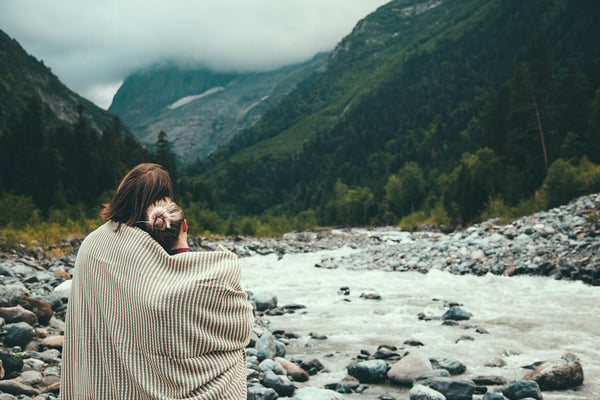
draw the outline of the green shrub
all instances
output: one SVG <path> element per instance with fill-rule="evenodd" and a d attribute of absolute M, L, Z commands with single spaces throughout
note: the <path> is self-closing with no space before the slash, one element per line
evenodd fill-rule
<path fill-rule="evenodd" d="M 548 174 L 542 186 L 540 193 L 540 198 L 544 208 L 552 208 L 567 203 L 572 199 L 584 193 L 586 185 L 578 169 L 567 161 L 558 159 L 551 164 Z"/>
<path fill-rule="evenodd" d="M 0 196 L 0 210 L 2 210 L 2 218 L 0 218 L 0 227 L 11 226 L 17 228 L 21 228 L 36 219 L 39 219 L 39 212 L 36 208 L 32 198 L 27 196 L 17 195 L 10 193 L 5 193 Z"/>

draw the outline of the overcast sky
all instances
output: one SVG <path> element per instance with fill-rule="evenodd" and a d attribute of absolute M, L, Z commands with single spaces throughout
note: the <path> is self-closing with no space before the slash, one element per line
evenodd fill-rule
<path fill-rule="evenodd" d="M 42 61 L 70 88 L 104 108 L 109 106 L 113 96 L 124 78 L 136 69 L 169 59 L 174 59 L 188 63 L 200 63 L 219 70 L 263 70 L 306 60 L 321 51 L 329 51 L 350 32 L 357 22 L 389 0 L 108 0 L 0 0 L 0 28 L 20 43 L 29 53 Z"/>

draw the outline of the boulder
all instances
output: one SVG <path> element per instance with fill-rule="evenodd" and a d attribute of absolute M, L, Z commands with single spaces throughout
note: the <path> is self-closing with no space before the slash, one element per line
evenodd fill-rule
<path fill-rule="evenodd" d="M 309 373 L 309 375 L 315 375 L 319 372 L 326 368 L 325 367 L 318 359 L 311 359 L 313 360 L 306 361 L 302 361 L 300 364 L 301 367 Z"/>
<path fill-rule="evenodd" d="M 280 357 L 285 357 L 287 349 L 286 350 L 286 346 L 283 342 L 276 340 L 275 343 L 276 348 L 275 355 L 275 356 Z"/>
<path fill-rule="evenodd" d="M 397 352 L 395 347 L 385 346 L 387 345 L 381 345 L 373 355 L 373 358 L 378 359 L 397 360 L 401 358 L 401 355 Z"/>
<path fill-rule="evenodd" d="M 5 374 L 5 377 L 11 377 L 15 376 L 22 371 L 24 364 L 22 358 L 17 355 L 13 353 L 0 351 L 0 360 L 3 366 Z"/>
<path fill-rule="evenodd" d="M 15 379 L 10 379 L 8 380 L 0 380 L 0 393 L 6 393 L 19 396 L 20 395 L 31 396 L 35 396 L 39 394 L 39 390 L 27 385 L 22 383 Z"/>
<path fill-rule="evenodd" d="M 27 386 L 36 388 L 40 388 L 43 384 L 43 376 L 41 372 L 37 371 L 23 371 L 15 380 Z"/>
<path fill-rule="evenodd" d="M 438 368 L 447 370 L 451 375 L 460 375 L 466 371 L 466 365 L 459 361 L 455 359 L 449 358 L 445 358 L 441 360 L 432 360 L 432 363 L 437 370 Z"/>
<path fill-rule="evenodd" d="M 445 320 L 452 320 L 456 321 L 463 320 L 468 320 L 471 318 L 472 314 L 462 309 L 461 307 L 457 306 L 452 306 L 442 315 L 442 319 Z"/>
<path fill-rule="evenodd" d="M 54 293 L 58 295 L 59 297 L 64 298 L 69 298 L 71 290 L 72 282 L 72 280 L 66 280 L 54 288 Z"/>
<path fill-rule="evenodd" d="M 269 332 L 265 331 L 261 337 L 258 340 L 256 344 L 257 356 L 259 361 L 262 361 L 266 359 L 271 359 L 275 357 L 277 348 L 276 347 L 276 341 L 274 336 Z"/>
<path fill-rule="evenodd" d="M 0 307 L 0 318 L 4 318 L 7 323 L 26 322 L 31 325 L 35 325 L 37 322 L 37 316 L 33 312 L 26 309 L 19 305 L 12 307 Z"/>
<path fill-rule="evenodd" d="M 262 385 L 268 388 L 275 390 L 279 396 L 287 397 L 292 396 L 295 390 L 294 386 L 287 376 L 283 375 L 276 375 L 272 370 L 267 370 L 264 374 L 262 381 Z"/>
<path fill-rule="evenodd" d="M 508 384 L 505 378 L 500 376 L 476 376 L 471 378 L 476 385 L 485 386 L 504 385 Z"/>
<path fill-rule="evenodd" d="M 276 391 L 270 388 L 267 388 L 258 383 L 249 383 L 247 386 L 247 400 L 275 400 L 279 397 Z"/>
<path fill-rule="evenodd" d="M 344 398 L 342 395 L 334 391 L 326 389 L 321 389 L 310 387 L 306 387 L 296 391 L 294 395 L 290 400 L 343 400 Z"/>
<path fill-rule="evenodd" d="M 376 383 L 386 381 L 388 368 L 386 362 L 382 360 L 367 360 L 369 361 L 353 362 L 347 368 L 348 374 L 356 378 L 362 383 Z"/>
<path fill-rule="evenodd" d="M 333 390 L 339 393 L 347 394 L 352 393 L 360 386 L 360 382 L 355 378 L 351 376 L 346 375 L 341 382 L 326 384 L 324 388 Z"/>
<path fill-rule="evenodd" d="M 258 366 L 261 372 L 271 371 L 278 375 L 285 375 L 287 374 L 285 370 L 280 363 L 275 361 L 271 359 L 266 359 L 261 362 Z"/>
<path fill-rule="evenodd" d="M 21 298 L 27 293 L 27 289 L 21 284 L 9 284 L 5 285 L 0 285 L 0 307 L 11 307 L 16 306 Z"/>
<path fill-rule="evenodd" d="M 410 400 L 447 400 L 445 396 L 441 393 L 429 387 L 422 385 L 418 384 L 413 387 L 409 392 Z"/>
<path fill-rule="evenodd" d="M 4 343 L 7 347 L 18 346 L 25 348 L 29 342 L 33 339 L 34 335 L 34 328 L 26 322 L 20 322 L 12 324 L 8 324 L 3 327 L 6 332 L 4 339 Z"/>
<path fill-rule="evenodd" d="M 278 299 L 276 295 L 267 291 L 259 292 L 255 293 L 251 296 L 249 300 L 255 303 L 257 311 L 267 311 L 276 307 Z"/>
<path fill-rule="evenodd" d="M 37 317 L 40 324 L 47 326 L 53 314 L 52 306 L 43 300 L 26 295 L 19 300 L 19 304 L 25 308 L 33 312 Z"/>
<path fill-rule="evenodd" d="M 428 371 L 416 377 L 416 381 L 420 381 L 431 378 L 442 377 L 449 377 L 451 376 L 449 372 L 445 369 L 437 368 L 430 371 Z"/>
<path fill-rule="evenodd" d="M 547 361 L 538 366 L 535 370 L 523 377 L 522 379 L 536 381 L 541 390 L 564 390 L 576 388 L 582 384 L 584 379 L 582 364 L 577 356 L 572 353 L 566 353 L 558 360 Z"/>
<path fill-rule="evenodd" d="M 309 380 L 309 375 L 307 371 L 302 368 L 298 365 L 286 359 L 279 357 L 274 358 L 283 368 L 292 379 L 297 382 L 304 382 Z"/>
<path fill-rule="evenodd" d="M 387 376 L 393 384 L 412 386 L 415 380 L 418 376 L 433 370 L 430 360 L 419 352 L 413 352 L 404 357 L 394 364 L 391 367 L 387 373 Z"/>
<path fill-rule="evenodd" d="M 54 336 L 49 336 L 41 340 L 40 343 L 42 346 L 52 348 L 58 349 L 62 349 L 64 342 L 64 336 L 60 335 L 52 335 Z"/>
<path fill-rule="evenodd" d="M 431 378 L 421 381 L 420 384 L 431 388 L 443 394 L 447 400 L 472 400 L 474 394 L 477 386 L 470 380 L 455 380 L 451 378 L 441 378 Z"/>
<path fill-rule="evenodd" d="M 543 398 L 541 391 L 538 385 L 535 381 L 527 380 L 522 380 L 520 381 L 516 381 L 510 384 L 503 389 L 502 390 L 502 394 L 510 400 L 518 400 L 527 398 L 531 398 L 537 400 L 542 400 Z"/>
<path fill-rule="evenodd" d="M 483 396 L 482 400 L 508 400 L 504 395 L 500 393 L 488 392 Z"/>

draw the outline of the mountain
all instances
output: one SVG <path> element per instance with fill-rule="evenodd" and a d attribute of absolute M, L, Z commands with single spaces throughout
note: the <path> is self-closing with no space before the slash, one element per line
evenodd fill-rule
<path fill-rule="evenodd" d="M 22 225 L 29 222 L 39 222 L 42 217 L 63 224 L 68 220 L 81 220 L 84 216 L 97 213 L 97 208 L 118 183 L 122 176 L 135 164 L 146 161 L 154 161 L 158 159 L 137 141 L 119 119 L 70 90 L 40 61 L 25 52 L 18 42 L 0 30 L 0 172 L 0 203 L 10 208 L 0 225 Z"/>
<path fill-rule="evenodd" d="M 73 125 L 79 119 L 79 107 L 83 107 L 84 112 L 94 129 L 100 131 L 110 123 L 113 116 L 72 91 L 62 84 L 59 80 L 43 62 L 28 54 L 15 39 L 10 38 L 7 34 L 0 30 L 0 129 L 6 126 L 7 121 L 11 114 L 17 114 L 23 111 L 32 95 L 37 95 L 53 117 L 58 121 L 63 121 Z"/>
<path fill-rule="evenodd" d="M 518 1 L 514 0 L 393 0 L 359 22 L 328 57 L 325 68 L 313 74 L 281 102 L 264 113 L 259 121 L 207 158 L 187 167 L 184 173 L 201 188 L 207 203 L 244 215 L 268 212 L 293 214 L 307 210 L 316 211 L 323 223 L 385 223 L 388 215 L 399 217 L 441 201 L 447 213 L 466 222 L 482 211 L 491 198 L 503 199 L 510 207 L 531 197 L 545 180 L 554 160 L 578 160 L 585 154 L 594 162 L 600 162 L 598 150 L 600 119 L 600 49 L 593 38 L 600 37 L 600 3 L 553 0 Z M 403 183 L 397 193 L 419 193 L 412 199 L 404 199 L 401 207 L 394 200 L 394 187 Z M 339 213 L 346 206 L 347 216 Z"/>
<path fill-rule="evenodd" d="M 110 107 L 109 112 L 119 115 L 141 141 L 150 144 L 155 143 L 159 132 L 166 131 L 172 149 L 180 159 L 190 161 L 204 157 L 245 129 L 253 125 L 267 109 L 276 104 L 310 74 L 321 67 L 325 59 L 325 55 L 318 55 L 304 63 L 283 67 L 269 72 L 241 73 L 222 73 L 203 68 L 182 68 L 172 64 L 156 66 L 140 71 L 127 77 L 117 92 Z"/>

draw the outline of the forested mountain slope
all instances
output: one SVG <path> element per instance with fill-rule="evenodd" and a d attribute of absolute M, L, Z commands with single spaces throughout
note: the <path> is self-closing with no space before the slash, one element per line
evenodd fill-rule
<path fill-rule="evenodd" d="M 557 159 L 576 167 L 584 155 L 593 162 L 599 162 L 600 80 L 600 49 L 595 42 L 600 35 L 600 3 L 551 0 L 444 0 L 430 1 L 394 0 L 359 22 L 329 57 L 325 72 L 315 73 L 279 105 L 269 110 L 256 124 L 207 159 L 190 166 L 184 171 L 198 185 L 196 195 L 218 208 L 244 214 L 316 211 L 323 222 L 339 223 L 391 222 L 416 210 L 442 205 L 453 219 L 472 221 L 495 198 L 513 207 L 533 196 L 544 182 Z M 566 190 L 574 194 L 594 188 L 595 182 L 589 182 Z"/>
<path fill-rule="evenodd" d="M 10 116 L 16 112 L 20 112 L 26 108 L 28 102 L 34 94 L 38 96 L 48 111 L 53 117 L 71 124 L 77 121 L 79 114 L 78 108 L 81 106 L 95 129 L 100 130 L 110 123 L 112 116 L 106 112 L 67 88 L 59 80 L 43 62 L 39 61 L 34 57 L 26 53 L 17 41 L 11 38 L 0 30 L 0 128 L 5 127 Z"/>
<path fill-rule="evenodd" d="M 0 203 L 5 209 L 0 226 L 24 224 L 30 220 L 38 220 L 53 214 L 64 223 L 64 215 L 56 212 L 67 209 L 75 219 L 90 212 L 96 214 L 101 202 L 100 198 L 107 190 L 113 190 L 118 181 L 129 168 L 139 162 L 153 160 L 153 155 L 134 138 L 120 120 L 68 89 L 44 64 L 25 52 L 18 42 L 0 30 Z"/>

